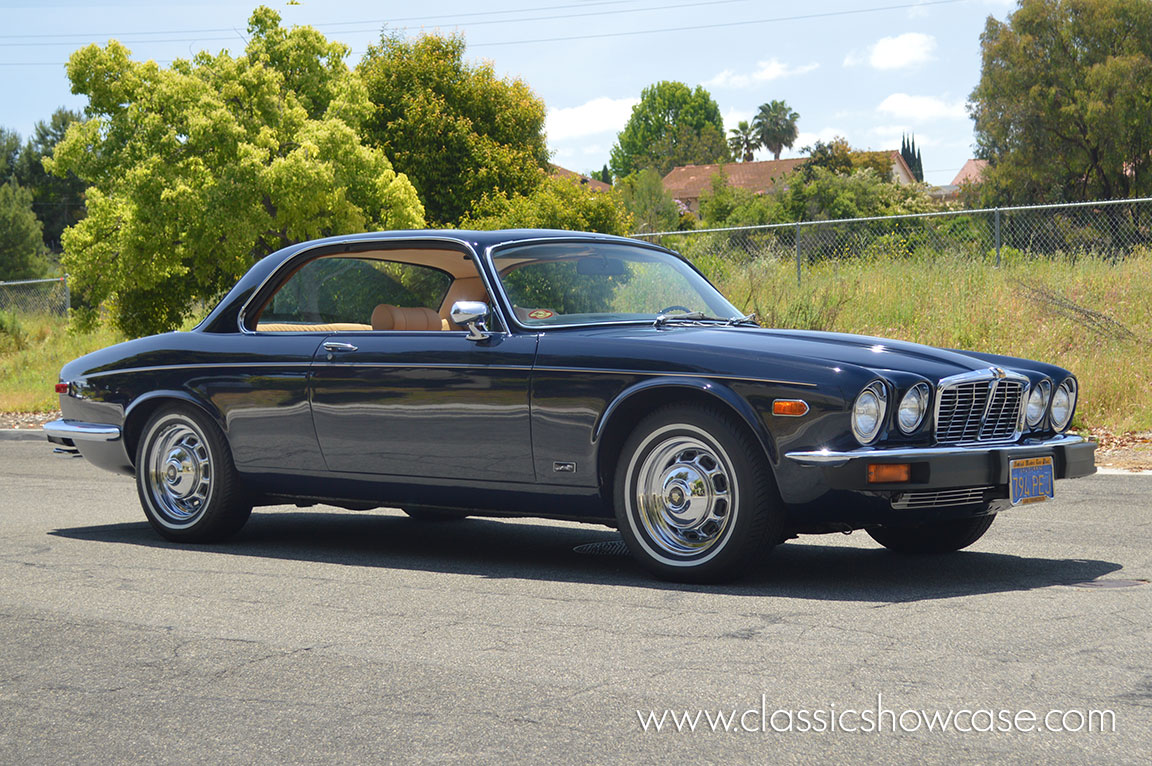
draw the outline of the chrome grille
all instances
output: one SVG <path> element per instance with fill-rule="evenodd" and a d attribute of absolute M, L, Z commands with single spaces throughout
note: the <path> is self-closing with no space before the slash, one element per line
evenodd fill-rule
<path fill-rule="evenodd" d="M 1023 399 L 1024 383 L 1016 380 L 994 379 L 959 383 L 945 388 L 940 393 L 936 430 L 937 441 L 943 443 L 961 443 L 1006 440 L 1013 438 L 1016 433 Z"/>
<path fill-rule="evenodd" d="M 903 493 L 892 500 L 892 508 L 899 510 L 968 505 L 983 502 L 984 492 L 992 487 L 975 487 L 970 488 Z"/>

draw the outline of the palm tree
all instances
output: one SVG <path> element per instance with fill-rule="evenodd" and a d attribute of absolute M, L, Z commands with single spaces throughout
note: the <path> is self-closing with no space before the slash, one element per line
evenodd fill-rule
<path fill-rule="evenodd" d="M 753 128 L 760 145 L 771 151 L 777 161 L 784 148 L 791 148 L 798 134 L 796 123 L 800 115 L 789 107 L 785 101 L 774 100 L 760 106 L 753 122 Z"/>
<path fill-rule="evenodd" d="M 753 161 L 754 151 L 760 144 L 755 134 L 754 128 L 746 121 L 740 121 L 737 127 L 730 130 L 731 136 L 727 141 L 734 157 L 739 161 Z"/>

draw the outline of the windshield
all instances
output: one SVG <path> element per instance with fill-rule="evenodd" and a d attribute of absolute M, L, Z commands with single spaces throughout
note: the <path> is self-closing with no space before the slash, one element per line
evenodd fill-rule
<path fill-rule="evenodd" d="M 679 258 L 663 252 L 627 244 L 596 242 L 550 242 L 518 245 L 501 249 L 492 255 L 493 264 L 518 320 L 526 326 L 539 326 L 640 321 L 653 321 L 659 315 L 695 314 L 727 320 L 740 317 L 741 313 L 699 274 Z"/>

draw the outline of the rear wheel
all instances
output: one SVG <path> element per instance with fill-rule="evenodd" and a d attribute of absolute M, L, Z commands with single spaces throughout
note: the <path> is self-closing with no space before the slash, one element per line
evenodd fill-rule
<path fill-rule="evenodd" d="M 756 558 L 767 552 L 780 537 L 781 514 L 770 471 L 761 447 L 732 415 L 718 408 L 677 405 L 659 409 L 641 421 L 623 445 L 615 476 L 615 507 L 619 529 L 634 556 L 653 573 L 665 579 L 690 582 L 719 582 L 739 576 Z"/>
<path fill-rule="evenodd" d="M 187 405 L 170 405 L 160 409 L 147 421 L 137 446 L 136 471 L 138 493 L 145 513 L 152 527 L 163 537 L 176 542 L 208 542 L 223 539 L 237 532 L 249 518 L 252 506 L 243 493 L 224 434 L 206 415 Z"/>
<path fill-rule="evenodd" d="M 995 513 L 971 518 L 905 527 L 879 527 L 866 529 L 867 533 L 877 542 L 891 550 L 903 553 L 937 554 L 956 551 L 970 546 L 983 536 L 995 519 Z"/>

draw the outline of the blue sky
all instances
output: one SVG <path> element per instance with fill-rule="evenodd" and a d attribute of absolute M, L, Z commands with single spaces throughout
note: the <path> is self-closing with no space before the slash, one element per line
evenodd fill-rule
<path fill-rule="evenodd" d="M 1016 5 L 1012 0 L 813 0 L 804 3 L 762 0 L 530 0 L 392 2 L 377 0 L 301 0 L 294 6 L 279 0 L 265 3 L 281 13 L 285 24 L 308 24 L 351 47 L 353 64 L 385 23 L 413 34 L 424 31 L 461 31 L 469 42 L 468 58 L 489 60 L 501 75 L 523 78 L 547 104 L 549 145 L 556 163 L 580 172 L 601 168 L 643 87 L 662 79 L 704 85 L 718 102 L 728 128 L 753 115 L 759 103 L 784 98 L 800 114 L 798 142 L 785 156 L 797 156 L 814 140 L 842 136 L 859 148 L 898 149 L 902 133 L 914 134 L 922 152 L 927 182 L 947 184 L 973 152 L 972 124 L 963 105 L 980 77 L 979 36 L 989 15 L 1004 19 Z M 0 124 L 25 136 L 58 106 L 83 107 L 85 99 L 72 94 L 63 68 L 70 52 L 88 43 L 119 39 L 139 58 L 166 62 L 204 49 L 242 51 L 247 17 L 258 3 L 215 0 L 192 3 L 122 0 L 111 4 L 76 0 L 0 0 Z"/>

